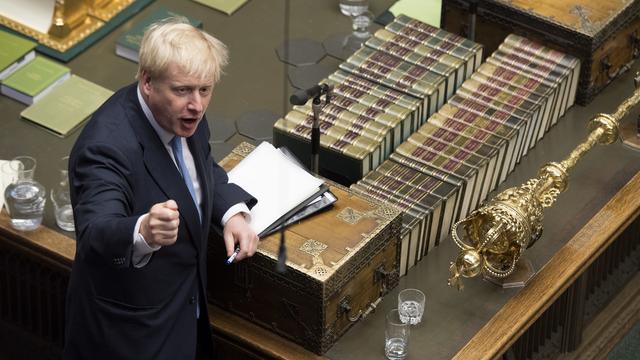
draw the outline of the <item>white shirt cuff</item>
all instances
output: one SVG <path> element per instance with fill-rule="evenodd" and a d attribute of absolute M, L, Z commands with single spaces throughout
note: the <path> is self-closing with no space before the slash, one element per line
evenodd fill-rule
<path fill-rule="evenodd" d="M 144 267 L 149 261 L 151 257 L 152 253 L 160 249 L 161 247 L 160 245 L 150 246 L 139 232 L 140 227 L 142 220 L 149 214 L 145 214 L 139 217 L 134 228 L 133 239 L 133 244 L 132 263 L 134 267 L 139 268 Z"/>
<path fill-rule="evenodd" d="M 250 212 L 250 211 L 247 206 L 244 202 L 243 202 L 236 204 L 229 208 L 225 214 L 223 216 L 221 221 L 221 225 L 224 227 L 230 218 L 239 213 L 243 213 L 243 214 L 245 218 L 248 223 L 251 221 Z"/>

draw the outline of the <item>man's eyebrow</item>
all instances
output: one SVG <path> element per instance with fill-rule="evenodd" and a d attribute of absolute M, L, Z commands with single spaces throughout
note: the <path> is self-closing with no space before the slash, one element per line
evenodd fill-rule
<path fill-rule="evenodd" d="M 203 88 L 207 87 L 208 88 L 212 88 L 213 86 L 213 84 L 193 84 L 177 83 L 173 83 L 169 85 L 172 87 L 179 87 L 198 88 Z"/>

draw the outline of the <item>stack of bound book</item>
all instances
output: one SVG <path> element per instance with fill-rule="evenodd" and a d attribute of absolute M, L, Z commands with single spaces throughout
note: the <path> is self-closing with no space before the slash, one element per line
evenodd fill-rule
<path fill-rule="evenodd" d="M 148 16 L 137 22 L 127 31 L 120 35 L 116 41 L 115 51 L 116 55 L 137 63 L 139 62 L 139 52 L 141 43 L 144 33 L 150 25 L 168 18 L 177 17 L 185 18 L 195 27 L 200 28 L 204 27 L 201 20 L 189 17 L 164 7 L 160 7 Z"/>
<path fill-rule="evenodd" d="M 29 62 L 34 59 L 36 43 L 32 41 L 9 33 L 5 31 L 0 31 L 0 81 L 1 81 Z"/>
<path fill-rule="evenodd" d="M 70 69 L 59 63 L 42 56 L 36 56 L 32 60 L 22 66 L 3 80 L 0 90 L 3 95 L 7 96 L 27 105 L 31 105 L 39 100 L 70 77 Z"/>
<path fill-rule="evenodd" d="M 30 40 L 8 32 L 0 30 L 0 80 L 2 84 L 0 88 L 1 93 L 28 105 L 32 104 L 41 98 L 69 77 L 71 71 L 67 67 L 41 56 L 36 56 L 35 51 L 36 43 Z"/>
<path fill-rule="evenodd" d="M 479 66 L 483 46 L 405 16 L 399 16 L 395 21 L 379 31 L 360 49 L 340 65 L 340 69 L 321 82 L 335 87 L 331 103 L 323 108 L 320 115 L 320 169 L 323 174 L 345 184 L 351 184 L 382 164 L 409 135 L 414 132 L 452 96 L 465 79 Z M 287 146 L 301 159 L 310 159 L 310 143 L 313 114 L 310 104 L 296 107 L 274 125 L 274 144 Z"/>
<path fill-rule="evenodd" d="M 35 54 L 36 43 L 23 37 L 0 30 L 0 92 L 5 95 L 29 106 L 21 113 L 21 117 L 59 136 L 66 136 L 75 129 L 97 109 L 113 92 L 78 76 L 72 76 L 69 68 L 46 57 L 40 56 Z"/>
<path fill-rule="evenodd" d="M 544 47 L 518 36 L 510 35 L 499 48 L 466 80 L 444 106 L 395 150 L 381 166 L 352 186 L 353 190 L 393 204 L 404 211 L 401 268 L 403 274 L 423 256 L 447 236 L 453 223 L 475 209 L 542 137 L 557 121 L 574 102 L 580 65 L 576 58 Z"/>

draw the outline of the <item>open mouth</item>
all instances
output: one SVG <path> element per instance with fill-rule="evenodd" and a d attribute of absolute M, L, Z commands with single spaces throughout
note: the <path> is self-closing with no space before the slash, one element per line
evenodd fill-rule
<path fill-rule="evenodd" d="M 181 118 L 181 120 L 183 123 L 190 124 L 196 123 L 198 120 L 198 118 Z"/>

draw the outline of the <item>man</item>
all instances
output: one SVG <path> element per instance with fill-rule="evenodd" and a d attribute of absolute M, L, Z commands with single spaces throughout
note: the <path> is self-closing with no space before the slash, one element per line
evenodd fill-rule
<path fill-rule="evenodd" d="M 184 359 L 207 358 L 211 355 L 211 340 L 206 303 L 206 249 L 210 226 L 223 226 L 223 236 L 228 256 L 239 246 L 236 262 L 255 253 L 258 239 L 245 218 L 257 200 L 237 186 L 229 183 L 225 172 L 211 158 L 208 141 L 210 134 L 204 114 L 211 99 L 213 88 L 227 62 L 227 49 L 220 41 L 180 19 L 170 19 L 150 26 L 141 42 L 138 83 L 119 90 L 96 112 L 79 137 L 71 153 L 69 167 L 72 201 L 76 223 L 77 249 L 67 296 L 64 359 Z"/>

